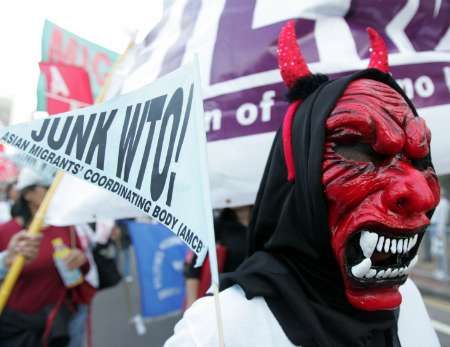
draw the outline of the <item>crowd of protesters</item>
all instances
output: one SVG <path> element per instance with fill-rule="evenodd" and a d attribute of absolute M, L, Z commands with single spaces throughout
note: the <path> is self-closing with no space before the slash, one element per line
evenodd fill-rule
<path fill-rule="evenodd" d="M 27 230 L 44 198 L 52 181 L 25 167 L 20 173 L 17 182 L 8 185 L 5 190 L 5 197 L 1 205 L 0 244 L 0 284 L 5 278 L 16 256 L 20 255 L 25 258 L 25 266 L 12 291 L 5 308 L 0 317 L 0 346 L 9 347 L 47 346 L 64 347 L 79 347 L 84 346 L 89 319 L 89 308 L 97 290 L 116 285 L 123 278 L 118 269 L 116 252 L 106 254 L 105 249 L 111 246 L 115 248 L 112 235 L 113 223 L 97 223 L 72 226 L 60 226 L 44 225 L 40 234 L 29 234 Z M 74 283 L 67 283 L 66 277 L 75 273 L 80 273 L 80 280 Z M 64 255 L 59 265 L 55 256 L 58 244 Z M 88 333 L 88 346 L 92 345 L 91 337 Z"/>

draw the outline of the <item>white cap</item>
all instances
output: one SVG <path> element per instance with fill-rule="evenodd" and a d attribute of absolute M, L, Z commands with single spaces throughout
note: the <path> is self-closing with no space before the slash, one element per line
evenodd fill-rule
<path fill-rule="evenodd" d="M 17 190 L 23 190 L 23 189 L 34 185 L 45 186 L 49 186 L 52 182 L 52 180 L 47 177 L 43 176 L 40 175 L 31 169 L 27 167 L 24 167 L 20 172 L 17 182 L 16 187 Z"/>

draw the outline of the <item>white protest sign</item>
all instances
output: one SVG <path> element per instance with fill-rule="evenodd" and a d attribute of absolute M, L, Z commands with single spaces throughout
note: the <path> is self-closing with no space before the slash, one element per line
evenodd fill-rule
<path fill-rule="evenodd" d="M 50 225 L 63 226 L 72 225 L 95 222 L 104 219 L 117 219 L 143 217 L 146 216 L 145 212 L 137 209 L 126 200 L 111 192 L 89 183 L 75 176 L 65 174 L 53 197 L 46 214 L 46 223 Z"/>
<path fill-rule="evenodd" d="M 104 103 L 1 129 L 0 136 L 2 141 L 47 164 L 76 176 L 89 183 L 113 193 L 169 228 L 187 244 L 198 256 L 199 262 L 203 261 L 209 244 L 215 251 L 211 205 L 209 198 L 209 186 L 206 165 L 206 139 L 204 130 L 202 101 L 197 67 L 192 64 L 181 68 L 174 72 L 137 91 L 121 96 Z M 212 258 L 212 269 L 217 268 Z"/>

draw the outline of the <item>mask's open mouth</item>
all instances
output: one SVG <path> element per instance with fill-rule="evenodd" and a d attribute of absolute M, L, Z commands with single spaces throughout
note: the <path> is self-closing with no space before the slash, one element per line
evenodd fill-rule
<path fill-rule="evenodd" d="M 345 255 L 345 269 L 353 285 L 360 287 L 389 287 L 402 284 L 406 279 L 411 270 L 417 262 L 417 251 L 423 234 L 423 230 L 418 230 L 411 232 L 374 229 L 370 228 L 366 228 L 351 235 L 346 244 Z"/>

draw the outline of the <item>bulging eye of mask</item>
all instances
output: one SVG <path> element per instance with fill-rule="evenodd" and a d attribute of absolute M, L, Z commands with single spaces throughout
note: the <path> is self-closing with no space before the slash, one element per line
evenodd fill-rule
<path fill-rule="evenodd" d="M 336 153 L 345 159 L 351 161 L 359 162 L 372 163 L 377 165 L 388 159 L 388 157 L 374 151 L 372 147 L 368 144 L 364 143 L 348 143 L 346 144 L 336 144 L 335 151 Z"/>

